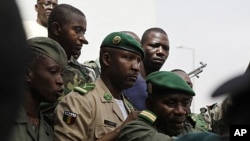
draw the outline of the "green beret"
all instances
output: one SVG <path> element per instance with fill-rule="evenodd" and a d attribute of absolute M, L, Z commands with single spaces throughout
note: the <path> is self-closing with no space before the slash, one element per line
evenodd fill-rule
<path fill-rule="evenodd" d="M 109 47 L 121 49 L 135 53 L 141 56 L 142 60 L 144 57 L 144 50 L 142 48 L 140 43 L 135 39 L 131 36 L 123 32 L 113 32 L 106 36 L 101 45 L 101 48 L 105 47 Z"/>
<path fill-rule="evenodd" d="M 27 40 L 28 46 L 28 47 L 37 52 L 47 56 L 52 59 L 57 63 L 63 67 L 65 67 L 67 64 L 67 56 L 64 50 L 59 43 L 52 39 L 45 37 L 35 37 Z"/>
<path fill-rule="evenodd" d="M 195 95 L 195 93 L 191 87 L 179 76 L 176 74 L 172 72 L 166 71 L 157 71 L 148 75 L 146 79 L 147 86 L 147 90 L 149 94 L 154 93 L 156 94 L 160 92 L 162 94 L 167 94 L 169 90 L 169 92 L 179 92 L 185 94 L 187 94 L 193 96 Z"/>

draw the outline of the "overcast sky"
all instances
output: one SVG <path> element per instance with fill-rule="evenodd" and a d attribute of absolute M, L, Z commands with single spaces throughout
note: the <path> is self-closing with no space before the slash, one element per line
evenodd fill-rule
<path fill-rule="evenodd" d="M 222 101 L 223 97 L 214 99 L 210 98 L 211 93 L 223 82 L 245 71 L 250 61 L 250 8 L 250 0 L 125 0 L 60 0 L 59 3 L 66 3 L 71 4 L 81 10 L 86 14 L 88 25 L 86 35 L 90 43 L 89 45 L 83 46 L 83 52 L 80 61 L 95 59 L 97 58 L 100 44 L 105 35 L 113 31 L 130 30 L 141 36 L 144 30 L 151 27 L 161 27 L 167 31 L 170 41 L 170 55 L 162 70 L 182 69 L 188 72 L 193 71 L 193 65 L 197 68 L 200 61 L 207 64 L 199 78 L 193 79 L 194 83 L 194 89 L 197 93 L 192 106 L 192 111 L 199 112 L 200 107 Z M 34 7 L 36 0 L 16 0 L 19 5 L 23 20 L 35 20 L 36 14 Z M 194 64 L 193 63 L 193 49 L 195 53 Z M 175 47 L 182 44 L 182 49 Z M 185 49 L 190 47 L 192 50 Z"/>

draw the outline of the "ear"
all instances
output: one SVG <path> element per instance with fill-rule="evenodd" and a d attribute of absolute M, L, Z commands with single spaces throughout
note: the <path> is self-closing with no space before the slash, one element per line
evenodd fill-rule
<path fill-rule="evenodd" d="M 31 80 L 32 73 L 30 69 L 28 68 L 26 69 L 25 70 L 25 78 L 24 78 L 26 82 L 30 82 Z"/>
<path fill-rule="evenodd" d="M 35 4 L 35 11 L 38 12 L 38 4 Z"/>
<path fill-rule="evenodd" d="M 53 22 L 51 26 L 52 32 L 53 34 L 58 36 L 58 34 L 59 36 L 61 31 L 61 27 L 57 22 Z"/>
<path fill-rule="evenodd" d="M 152 109 L 152 98 L 151 97 L 147 97 L 145 101 L 146 108 L 150 110 Z"/>
<path fill-rule="evenodd" d="M 106 66 L 110 66 L 111 57 L 110 53 L 107 52 L 102 55 L 103 64 Z"/>

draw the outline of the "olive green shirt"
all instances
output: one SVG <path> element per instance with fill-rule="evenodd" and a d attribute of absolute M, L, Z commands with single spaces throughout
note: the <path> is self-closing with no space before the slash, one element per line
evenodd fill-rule
<path fill-rule="evenodd" d="M 14 122 L 14 127 L 13 125 L 12 130 L 9 137 L 9 141 L 54 141 L 54 134 L 52 129 L 44 120 L 41 113 L 40 114 L 40 124 L 37 130 L 35 130 L 29 121 L 25 111 L 23 107 L 21 107 L 17 114 L 16 118 Z"/>
<path fill-rule="evenodd" d="M 172 137 L 163 133 L 160 133 L 155 126 L 149 123 L 145 119 L 138 117 L 138 119 L 133 121 L 131 121 L 124 125 L 120 131 L 120 132 L 117 139 L 115 140 L 120 141 L 172 141 L 177 138 L 176 137 Z M 180 135 L 189 133 L 193 132 L 197 132 L 196 130 L 188 126 L 186 126 L 183 131 Z"/>

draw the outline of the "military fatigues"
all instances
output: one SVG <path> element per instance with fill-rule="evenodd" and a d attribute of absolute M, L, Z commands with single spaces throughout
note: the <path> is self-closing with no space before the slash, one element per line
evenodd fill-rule
<path fill-rule="evenodd" d="M 98 78 L 95 84 L 95 86 L 92 91 L 85 90 L 93 86 L 88 83 L 84 88 L 76 87 L 75 91 L 65 96 L 56 108 L 55 112 L 56 116 L 54 130 L 55 128 L 55 136 L 56 140 L 77 140 L 92 141 L 101 137 L 121 125 L 125 119 L 123 116 L 122 112 L 119 107 L 115 100 L 110 93 L 110 92 L 102 80 Z M 132 105 L 123 97 L 124 104 L 128 112 L 134 109 Z"/>
<path fill-rule="evenodd" d="M 205 118 L 204 115 L 200 114 L 192 113 L 188 116 L 188 122 L 190 122 L 190 123 L 193 127 L 199 131 L 204 131 L 202 132 L 211 131 L 209 127 L 209 123 L 208 122 Z"/>
<path fill-rule="evenodd" d="M 69 66 L 70 66 L 79 70 L 84 76 L 88 83 L 89 82 L 95 82 L 96 80 L 100 75 L 100 71 L 98 66 L 96 62 L 94 61 L 87 61 L 82 64 L 78 62 L 78 61 L 73 58 L 75 57 L 71 57 L 70 61 L 69 62 Z"/>
<path fill-rule="evenodd" d="M 34 130 L 30 122 L 29 121 L 25 111 L 23 107 L 21 107 L 17 114 L 16 119 L 14 122 L 14 125 L 11 132 L 10 136 L 9 141 L 54 141 L 54 134 L 52 129 L 44 120 L 41 114 L 40 115 L 40 119 L 39 130 Z"/>
<path fill-rule="evenodd" d="M 170 137 L 170 136 L 160 132 L 154 124 L 155 121 L 157 117 L 152 112 L 147 110 L 143 110 L 139 115 L 138 119 L 130 122 L 125 125 L 120 131 L 120 133 L 117 139 L 117 141 L 171 141 L 175 139 L 177 137 Z M 182 134 L 179 135 L 195 132 L 198 132 L 195 130 L 190 126 L 186 126 L 183 130 Z"/>

